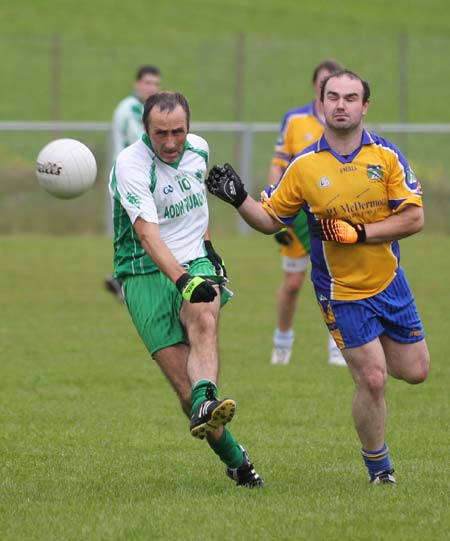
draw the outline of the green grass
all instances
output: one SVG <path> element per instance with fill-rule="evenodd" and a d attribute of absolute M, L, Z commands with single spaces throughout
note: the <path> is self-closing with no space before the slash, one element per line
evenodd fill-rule
<path fill-rule="evenodd" d="M 326 332 L 308 282 L 302 295 L 296 323 L 297 338 L 291 365 L 273 368 L 269 363 L 274 318 L 274 296 L 281 274 L 273 240 L 256 234 L 249 237 L 219 235 L 214 243 L 226 260 L 235 297 L 223 311 L 221 325 L 221 393 L 237 398 L 238 413 L 230 428 L 247 449 L 267 483 L 262 491 L 239 490 L 223 475 L 223 466 L 204 444 L 191 438 L 174 394 L 144 349 L 125 309 L 103 290 L 103 275 L 111 263 L 110 241 L 101 237 L 2 236 L 0 242 L 2 257 L 0 340 L 2 347 L 0 390 L 0 538 L 6 540 L 204 540 L 214 537 L 237 540 L 305 539 L 434 541 L 448 539 L 450 522 L 448 513 L 449 469 L 448 454 L 449 382 L 448 339 L 445 332 L 449 287 L 445 269 L 450 265 L 450 238 L 425 234 L 403 241 L 402 260 L 424 321 L 432 357 L 432 370 L 426 384 L 414 387 L 390 379 L 387 394 L 389 413 L 388 441 L 399 480 L 396 487 L 369 487 L 350 413 L 352 382 L 346 369 L 326 365 Z"/>

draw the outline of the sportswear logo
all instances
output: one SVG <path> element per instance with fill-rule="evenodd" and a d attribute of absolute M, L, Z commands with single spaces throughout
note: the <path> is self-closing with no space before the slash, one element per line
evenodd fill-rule
<path fill-rule="evenodd" d="M 319 301 L 326 301 L 328 300 L 323 294 L 319 294 Z"/>
<path fill-rule="evenodd" d="M 165 195 L 169 195 L 168 194 L 173 192 L 174 190 L 174 189 L 171 185 L 167 185 L 169 186 L 164 187 L 163 192 Z"/>
<path fill-rule="evenodd" d="M 326 187 L 330 185 L 331 184 L 331 180 L 328 177 L 324 176 L 319 179 L 319 187 Z"/>
<path fill-rule="evenodd" d="M 212 401 L 204 401 L 200 406 L 199 413 L 198 415 L 200 418 L 206 415 L 209 405 L 212 404 Z"/>
<path fill-rule="evenodd" d="M 367 175 L 370 180 L 379 181 L 383 179 L 384 174 L 381 165 L 368 165 L 367 168 Z"/>

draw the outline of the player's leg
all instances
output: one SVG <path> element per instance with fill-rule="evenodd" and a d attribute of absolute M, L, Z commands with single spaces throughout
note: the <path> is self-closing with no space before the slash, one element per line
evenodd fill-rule
<path fill-rule="evenodd" d="M 206 433 L 206 438 L 211 448 L 226 466 L 226 474 L 239 485 L 247 486 L 252 488 L 264 485 L 263 481 L 254 468 L 245 449 L 239 444 L 228 429 L 223 426 L 219 426 L 214 431 Z M 191 418 L 191 398 L 192 386 L 187 374 L 187 366 L 189 347 L 185 344 L 180 343 L 160 350 L 154 353 L 154 358 L 179 398 L 183 411 L 187 416 Z"/>
<path fill-rule="evenodd" d="M 271 357 L 271 363 L 275 365 L 285 365 L 289 363 L 292 351 L 294 339 L 294 333 L 293 326 L 297 303 L 298 295 L 303 285 L 306 273 L 305 271 L 296 272 L 285 271 L 282 282 L 278 291 L 276 300 L 277 302 L 277 326 L 274 332 L 273 339 L 273 349 Z M 296 263 L 302 260 L 293 259 L 289 258 L 289 264 Z M 288 258 L 283 257 L 283 266 L 285 267 Z"/>
<path fill-rule="evenodd" d="M 183 412 L 190 418 L 191 404 L 191 385 L 187 373 L 187 360 L 189 351 L 189 347 L 183 343 L 179 343 L 172 346 L 161 349 L 154 353 L 153 356 L 161 370 L 166 377 L 179 399 Z"/>
<path fill-rule="evenodd" d="M 273 341 L 273 348 L 270 363 L 284 365 L 289 363 L 294 341 L 293 323 L 297 307 L 298 296 L 303 286 L 309 261 L 309 235 L 305 218 L 302 217 L 297 228 L 288 230 L 292 239 L 290 246 L 281 246 L 283 274 L 283 279 L 277 294 L 276 302 L 277 318 L 277 326 L 274 332 Z"/>
<path fill-rule="evenodd" d="M 423 382 L 428 375 L 430 363 L 430 356 L 425 339 L 425 334 L 415 303 L 413 296 L 402 270 L 400 269 L 396 277 L 387 289 L 389 308 L 384 316 L 387 323 L 385 330 L 380 339 L 383 346 L 387 362 L 387 367 L 389 374 L 396 378 L 415 384 Z"/>
<path fill-rule="evenodd" d="M 424 339 L 415 343 L 406 344 L 398 343 L 385 335 L 379 336 L 385 353 L 388 373 L 395 378 L 400 379 L 412 384 L 418 384 L 424 382 L 428 374 L 430 365 L 430 357 L 427 345 Z"/>
<path fill-rule="evenodd" d="M 387 410 L 385 399 L 385 388 L 387 377 L 386 362 L 381 341 L 377 338 L 359 347 L 345 348 L 344 354 L 355 384 L 355 388 L 352 405 L 352 414 L 355 427 L 362 445 L 362 455 L 368 471 L 370 481 L 375 484 L 382 483 L 395 483 L 388 448 L 385 441 Z"/>
<path fill-rule="evenodd" d="M 218 300 L 213 303 L 202 303 L 203 308 L 211 304 L 212 318 L 208 316 L 191 327 L 191 337 L 196 343 L 202 340 L 202 327 L 208 336 L 207 344 L 212 351 L 209 363 L 200 362 L 199 366 L 193 368 L 191 378 L 188 374 L 188 366 L 189 359 L 191 348 L 187 343 L 186 333 L 180 321 L 180 313 L 183 300 L 177 289 L 169 279 L 161 273 L 153 273 L 148 275 L 128 278 L 124 283 L 124 287 L 126 303 L 136 328 L 143 341 L 179 398 L 183 410 L 188 417 L 192 418 L 192 405 L 196 401 L 201 405 L 210 396 L 217 402 L 220 411 L 220 401 L 217 397 L 217 381 L 219 365 L 218 357 L 217 336 Z M 247 463 L 241 447 L 228 430 L 224 430 L 223 422 L 216 427 L 212 426 L 211 431 L 206 433 L 208 441 L 213 449 L 229 468 L 236 469 L 243 468 L 247 473 L 253 469 L 248 467 L 252 463 Z M 192 382 L 192 377 L 207 377 L 211 379 Z M 244 484 L 252 487 L 251 480 Z"/>
<path fill-rule="evenodd" d="M 375 297 L 351 302 L 329 300 L 323 293 L 316 292 L 321 311 L 328 328 L 336 342 L 343 352 L 355 384 L 352 412 L 355 427 L 362 445 L 362 455 L 372 483 L 390 483 L 394 482 L 388 448 L 385 443 L 386 417 L 386 406 L 384 393 L 387 374 L 385 355 L 379 337 L 385 331 L 377 312 L 383 310 L 384 304 Z"/>

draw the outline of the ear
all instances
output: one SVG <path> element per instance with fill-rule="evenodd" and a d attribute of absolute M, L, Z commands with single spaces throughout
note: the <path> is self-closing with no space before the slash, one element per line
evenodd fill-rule
<path fill-rule="evenodd" d="M 363 104 L 363 108 L 362 115 L 364 116 L 366 115 L 369 109 L 370 105 L 370 100 L 368 100 Z"/>

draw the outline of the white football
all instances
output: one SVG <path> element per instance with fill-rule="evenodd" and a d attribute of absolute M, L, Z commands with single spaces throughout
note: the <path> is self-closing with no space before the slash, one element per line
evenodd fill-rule
<path fill-rule="evenodd" d="M 74 198 L 89 190 L 94 185 L 97 174 L 97 165 L 94 155 L 86 145 L 75 139 L 63 138 L 48 143 L 40 152 L 36 161 L 36 173 L 39 184 L 47 191 L 57 198 L 66 199 Z"/>

